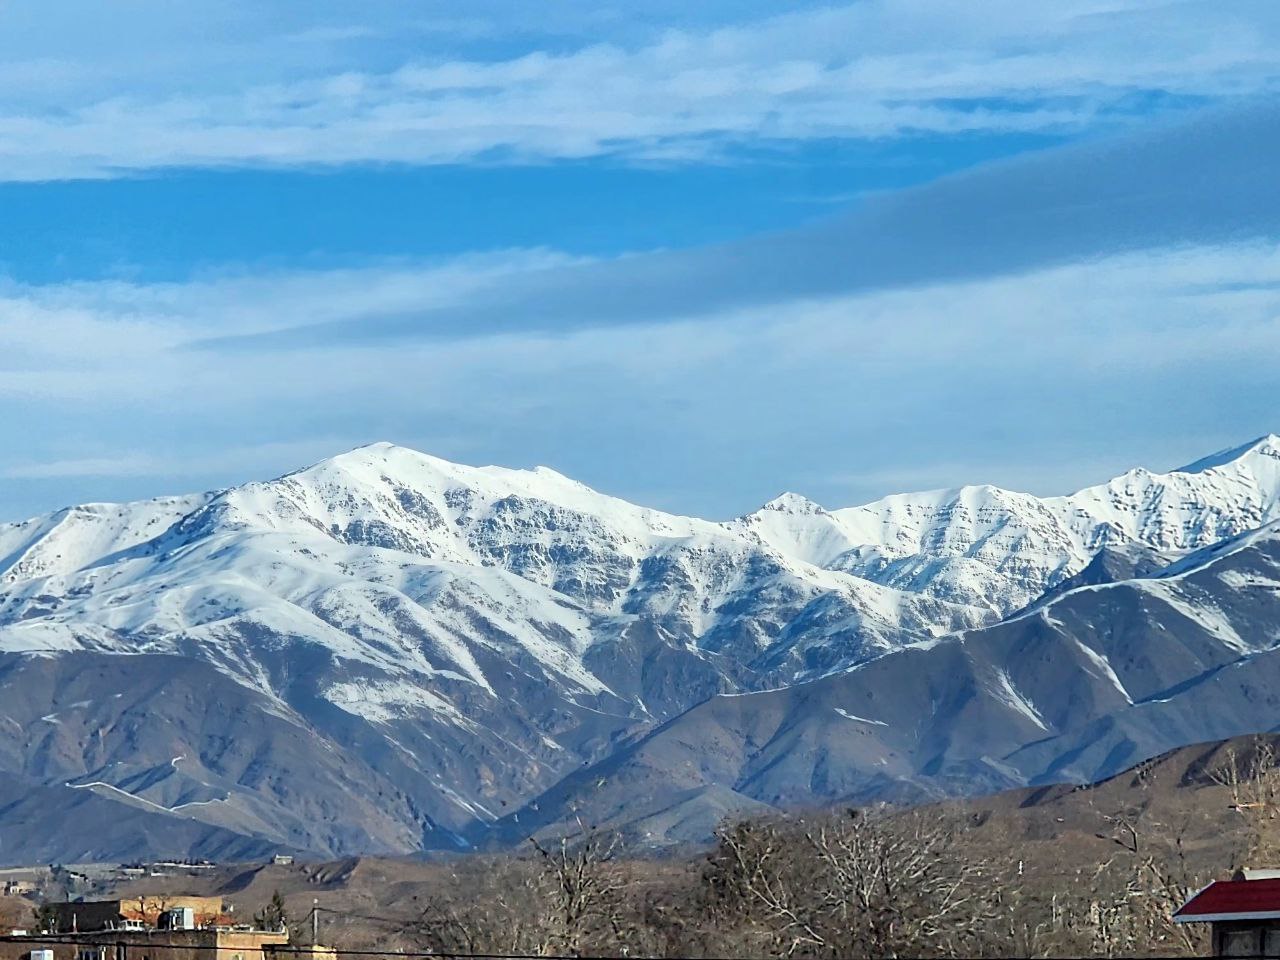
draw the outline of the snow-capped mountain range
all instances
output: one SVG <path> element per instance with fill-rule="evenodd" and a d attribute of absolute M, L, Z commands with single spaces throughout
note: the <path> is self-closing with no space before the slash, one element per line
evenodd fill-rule
<path fill-rule="evenodd" d="M 0 709 L 0 771 L 58 796 L 146 813 L 150 842 L 223 853 L 265 843 L 321 852 L 404 851 L 517 834 L 559 790 L 565 799 L 584 769 L 618 763 L 651 739 L 727 708 L 848 686 L 897 663 L 942 662 L 950 648 L 1033 620 L 1087 592 L 1143 581 L 1146 592 L 1215 635 L 1237 657 L 1269 646 L 1220 610 L 1214 591 L 1185 597 L 1178 586 L 1204 565 L 1269 542 L 1268 524 L 1280 518 L 1280 438 L 1272 436 L 1161 475 L 1140 469 L 1066 497 L 1039 498 L 984 485 L 897 496 L 830 512 L 793 493 L 728 523 L 674 516 L 606 496 L 552 471 L 465 467 L 385 443 L 363 447 L 280 478 L 212 493 L 127 504 L 90 504 L 0 528 L 0 666 L 11 701 Z M 928 773 L 929 758 L 885 740 L 924 720 L 863 723 L 877 734 L 863 753 L 831 755 L 830 789 L 774 781 L 767 791 L 743 789 L 747 770 L 654 792 L 646 803 L 683 809 L 660 839 L 697 835 L 712 814 L 755 804 L 887 793 L 889 783 L 957 789 L 1034 779 L 1045 771 L 991 756 L 979 772 Z M 1037 717 L 1018 750 L 1052 732 L 1043 705 L 1025 699 L 1008 668 L 977 685 L 1021 706 L 1015 732 Z M 1085 641 L 1084 668 L 1103 678 L 1120 675 L 1127 640 L 1120 629 L 1104 644 Z M 913 667 L 886 686 L 908 703 L 931 670 Z M 715 719 L 685 741 L 716 734 L 741 745 L 743 728 Z M 92 835 L 61 858 L 86 857 L 107 840 Z M 1214 580 L 1226 592 L 1262 589 L 1259 582 Z M 841 707 L 854 727 L 865 714 Z M 628 821 L 622 803 L 608 815 Z"/>

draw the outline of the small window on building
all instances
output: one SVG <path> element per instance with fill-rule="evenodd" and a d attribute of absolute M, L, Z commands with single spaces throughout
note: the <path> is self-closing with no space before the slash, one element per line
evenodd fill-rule
<path fill-rule="evenodd" d="M 1260 953 L 1260 931 L 1256 928 L 1250 929 L 1224 931 L 1222 936 L 1221 955 L 1225 957 L 1258 957 Z"/>
<path fill-rule="evenodd" d="M 1270 958 L 1280 958 L 1280 928 L 1274 927 L 1267 927 L 1264 932 L 1263 948 L 1263 956 Z"/>

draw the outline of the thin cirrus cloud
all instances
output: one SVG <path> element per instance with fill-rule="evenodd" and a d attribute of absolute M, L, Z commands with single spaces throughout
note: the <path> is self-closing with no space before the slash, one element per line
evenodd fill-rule
<path fill-rule="evenodd" d="M 199 489 L 277 473 L 362 442 L 385 438 L 463 462 L 549 465 L 615 495 L 680 511 L 720 517 L 744 511 L 789 487 L 834 507 L 912 486 L 987 482 L 1059 493 L 1139 463 L 1163 469 L 1275 428 L 1274 369 L 1280 358 L 1280 258 L 1273 243 L 1257 242 L 1126 254 L 1034 271 L 736 310 L 685 322 L 424 342 L 333 343 L 295 351 L 233 351 L 223 354 L 114 343 L 120 292 L 82 285 L 51 305 L 49 289 L 10 290 L 11 302 L 42 299 L 49 324 L 69 315 L 74 341 L 52 331 L 30 373 L 55 373 L 46 395 L 9 395 L 0 443 L 24 454 L 0 471 L 6 515 L 16 518 L 56 504 Z M 266 285 L 136 292 L 133 321 L 182 330 L 215 322 L 211 314 L 176 318 L 176 304 L 217 294 L 263 321 L 289 294 Z M 352 273 L 329 283 L 366 288 L 381 278 Z"/>
<path fill-rule="evenodd" d="M 1280 149 L 1280 106 L 1257 103 L 1119 137 L 1072 145 L 995 163 L 918 187 L 872 198 L 846 214 L 810 227 L 695 250 L 660 252 L 592 262 L 559 263 L 476 281 L 457 299 L 380 309 L 367 303 L 344 318 L 282 311 L 275 327 L 196 339 L 191 345 L 206 350 L 292 350 L 313 346 L 417 339 L 430 341 L 512 334 L 560 334 L 581 329 L 711 318 L 728 311 L 873 291 L 1005 275 L 1143 249 L 1231 243 L 1280 236 L 1280 181 L 1274 175 L 1273 158 Z"/>
<path fill-rule="evenodd" d="M 77 64 L 81 80 L 58 73 L 63 60 L 40 53 L 44 39 L 3 68 L 9 95 L 0 94 L 0 177 L 16 180 L 100 176 L 178 166 L 329 165 L 369 162 L 436 164 L 474 160 L 518 162 L 609 156 L 642 161 L 705 159 L 731 147 L 848 138 L 879 138 L 919 132 L 1078 131 L 1127 115 L 1144 116 L 1163 105 L 1200 104 L 1270 91 L 1280 76 L 1280 11 L 1272 4 L 1117 2 L 959 4 L 915 0 L 808 9 L 742 24 L 624 32 L 605 42 L 536 46 L 508 37 L 501 56 L 460 59 L 428 31 L 407 48 L 389 22 L 293 24 L 299 29 L 275 40 L 236 35 L 237 24 L 222 25 L 185 73 L 165 33 L 135 52 L 135 62 L 162 64 L 163 86 L 138 69 L 96 70 L 91 58 Z M 303 44 L 288 40 L 300 34 L 324 40 Z M 249 78 L 218 84 L 209 77 Z"/>
<path fill-rule="evenodd" d="M 52 481 L 85 478 L 107 478 L 128 479 L 166 477 L 207 479 L 211 476 L 237 470 L 251 472 L 268 463 L 279 463 L 283 468 L 315 460 L 330 454 L 341 444 L 340 440 L 315 438 L 305 441 L 282 443 L 263 443 L 247 446 L 231 446 L 200 456 L 183 455 L 175 456 L 154 451 L 128 450 L 109 456 L 27 461 L 0 465 L 0 481 Z"/>

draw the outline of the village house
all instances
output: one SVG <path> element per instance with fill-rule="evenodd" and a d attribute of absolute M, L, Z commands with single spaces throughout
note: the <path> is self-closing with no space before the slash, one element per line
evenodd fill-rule
<path fill-rule="evenodd" d="M 0 938 L 0 960 L 271 960 L 278 956 L 283 960 L 294 957 L 293 950 L 276 955 L 276 949 L 288 949 L 288 933 L 283 931 L 240 930 L 224 928 L 200 929 L 140 929 L 106 930 L 74 934 L 14 936 Z"/>
<path fill-rule="evenodd" d="M 1280 958 L 1280 870 L 1244 870 L 1228 881 L 1216 881 L 1193 895 L 1173 916 L 1177 923 L 1207 923 L 1211 925 L 1213 955 L 1219 957 Z"/>
<path fill-rule="evenodd" d="M 148 895 L 131 898 L 49 904 L 46 913 L 46 929 L 0 937 L 0 960 L 287 960 L 295 955 L 286 929 L 263 930 L 233 921 L 230 907 L 219 898 L 173 895 Z M 310 952 L 331 955 L 324 947 Z"/>
<path fill-rule="evenodd" d="M 164 915 L 175 910 L 186 910 L 190 912 L 190 927 L 229 926 L 234 921 L 220 897 L 204 897 L 173 895 L 144 895 L 138 897 L 93 901 L 80 901 L 49 904 L 52 928 L 43 932 L 56 933 L 92 932 L 106 930 L 158 928 L 162 926 Z"/>

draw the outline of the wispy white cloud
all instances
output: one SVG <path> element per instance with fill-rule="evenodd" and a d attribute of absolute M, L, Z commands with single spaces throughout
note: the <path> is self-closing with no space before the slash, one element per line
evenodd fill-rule
<path fill-rule="evenodd" d="M 186 479 L 200 486 L 208 476 L 237 472 L 249 475 L 265 470 L 283 471 L 329 456 L 343 444 L 340 439 L 318 437 L 302 441 L 232 446 L 193 456 L 189 454 L 175 455 L 157 451 L 128 450 L 107 456 L 22 461 L 0 467 L 0 479 L 21 480 L 94 479 L 105 478 L 171 478 Z"/>
<path fill-rule="evenodd" d="M 48 288 L 9 288 L 0 315 L 23 309 L 48 321 L 21 333 L 26 358 L 19 389 L 5 392 L 8 415 L 0 426 L 0 492 L 13 516 L 21 482 L 65 491 L 67 501 L 211 486 L 277 472 L 369 439 L 390 439 L 471 462 L 547 463 L 621 496 L 662 496 L 661 506 L 712 514 L 748 508 L 783 488 L 796 488 L 834 506 L 871 498 L 915 477 L 930 486 L 978 480 L 1056 493 L 1100 478 L 1099 463 L 1170 465 L 1275 427 L 1274 371 L 1280 362 L 1280 249 L 1261 242 L 1136 253 L 1011 275 L 729 309 L 663 324 L 520 332 L 438 341 L 316 345 L 297 351 L 211 353 L 183 348 L 217 322 L 200 304 L 212 297 L 226 314 L 265 328 L 288 290 L 376 289 L 407 267 L 277 278 L 279 283 L 212 281 L 163 289 L 85 285 L 59 290 L 55 306 Z M 165 335 L 121 339 L 118 303 L 137 303 L 130 322 Z M 0 325 L 0 356 L 17 342 Z M 50 382 L 39 397 L 26 393 L 41 378 Z M 0 371 L 0 390 L 9 387 L 12 371 Z"/>
<path fill-rule="evenodd" d="M 0 178 L 27 179 L 91 176 L 178 165 L 337 164 L 368 161 L 434 164 L 482 158 L 539 159 L 619 155 L 642 159 L 704 156 L 729 144 L 896 136 L 907 132 L 1056 131 L 1079 129 L 1109 115 L 1135 110 L 1135 95 L 1221 99 L 1269 92 L 1280 76 L 1280 11 L 1272 4 L 1157 3 L 1149 0 L 961 4 L 934 0 L 868 0 L 845 7 L 812 9 L 738 25 L 668 31 L 647 42 L 625 39 L 555 50 L 530 48 L 496 59 L 459 59 L 436 47 L 378 49 L 378 37 L 393 37 L 380 22 L 301 25 L 289 36 L 320 40 L 297 49 L 355 41 L 371 45 L 366 59 L 285 59 L 290 68 L 267 79 L 257 64 L 267 51 L 252 45 L 253 69 L 236 70 L 234 43 L 226 43 L 228 63 L 185 79 L 173 64 L 167 85 L 105 81 L 89 68 L 81 85 L 66 77 L 57 91 L 36 96 L 40 83 L 22 84 L 20 64 L 5 67 L 14 90 L 32 89 L 31 97 L 0 96 Z M 38 78 L 58 69 L 49 57 L 35 55 L 26 67 Z"/>
<path fill-rule="evenodd" d="M 442 341 L 507 334 L 564 333 L 585 328 L 662 323 L 809 300 L 825 302 L 842 295 L 1020 273 L 1136 250 L 1239 243 L 1248 238 L 1280 237 L 1280 188 L 1272 159 L 1280 146 L 1280 108 L 1252 105 L 1245 109 L 1211 112 L 1179 124 L 1158 125 L 1137 133 L 1042 151 L 974 168 L 924 185 L 870 197 L 846 213 L 799 228 L 691 250 L 673 250 L 588 261 L 532 256 L 501 277 L 475 275 L 459 288 L 463 295 L 421 299 L 422 280 L 410 276 L 369 288 L 356 313 L 337 291 L 297 289 L 292 300 L 272 311 L 272 324 L 264 329 L 231 325 L 198 343 L 209 350 L 295 350 L 341 343 L 357 345 L 379 341 Z M 226 314 L 220 295 L 211 293 L 206 302 Z"/>
<path fill-rule="evenodd" d="M 161 472 L 158 460 L 149 454 L 123 454 L 118 456 L 68 459 L 39 462 L 22 462 L 0 468 L 0 477 L 7 479 L 34 479 L 100 477 L 154 477 Z"/>

